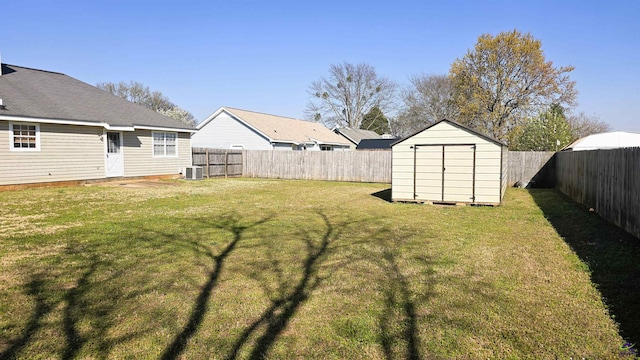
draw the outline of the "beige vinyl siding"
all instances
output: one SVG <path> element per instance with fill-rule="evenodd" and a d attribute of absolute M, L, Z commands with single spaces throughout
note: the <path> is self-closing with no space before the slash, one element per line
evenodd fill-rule
<path fill-rule="evenodd" d="M 185 167 L 191 166 L 191 146 L 189 133 L 178 133 L 177 142 L 177 156 L 173 157 L 154 157 L 153 152 L 153 139 L 151 130 L 137 130 L 133 132 L 124 132 L 123 148 L 124 164 L 124 176 L 128 177 L 177 174 L 181 173 Z"/>
<path fill-rule="evenodd" d="M 503 192 L 500 173 L 504 171 L 501 154 L 503 147 L 480 136 L 447 122 L 442 122 L 394 145 L 392 151 L 393 170 L 392 175 L 392 199 L 400 201 L 405 200 L 414 200 L 414 145 L 420 145 L 417 150 L 415 172 L 416 200 L 488 203 L 500 203 Z M 475 200 L 473 200 L 473 147 L 460 145 L 475 145 Z M 444 200 L 442 188 L 443 144 L 445 153 Z"/>
<path fill-rule="evenodd" d="M 11 140 L 8 121 L 0 121 L 0 185 L 21 184 L 44 182 L 67 181 L 103 178 L 105 174 L 104 163 L 104 145 L 100 136 L 104 130 L 100 127 L 47 124 L 39 124 L 40 134 L 40 151 L 11 151 Z"/>

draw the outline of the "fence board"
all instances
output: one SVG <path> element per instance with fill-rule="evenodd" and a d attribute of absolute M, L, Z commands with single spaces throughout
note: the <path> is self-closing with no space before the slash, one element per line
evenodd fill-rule
<path fill-rule="evenodd" d="M 561 152 L 556 155 L 556 185 L 558 189 L 580 203 L 594 209 L 599 215 L 637 237 L 640 238 L 640 148 L 620 149 L 565 152 Z"/>
<path fill-rule="evenodd" d="M 512 186 L 519 181 L 525 184 L 529 184 L 532 186 L 553 187 L 555 178 L 554 169 L 553 152 L 516 151 L 508 151 L 508 186 Z"/>
<path fill-rule="evenodd" d="M 238 150 L 212 149 L 202 148 L 192 148 L 192 164 L 195 166 L 200 166 L 205 169 L 204 174 L 208 177 L 215 177 L 238 176 L 242 176 L 242 152 Z"/>
<path fill-rule="evenodd" d="M 391 151 L 282 151 L 260 150 L 244 150 L 243 155 L 243 176 L 251 177 L 320 180 L 366 182 L 391 183 Z"/>

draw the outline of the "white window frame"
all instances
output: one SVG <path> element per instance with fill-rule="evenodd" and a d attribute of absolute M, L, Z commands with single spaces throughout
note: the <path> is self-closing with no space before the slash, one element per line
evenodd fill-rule
<path fill-rule="evenodd" d="M 178 149 L 179 137 L 177 132 L 156 131 L 152 131 L 152 156 L 155 158 L 174 158 L 178 157 Z M 173 134 L 175 137 L 175 155 L 167 155 L 166 152 L 167 147 L 166 142 L 166 134 Z M 159 155 L 155 153 L 156 143 L 156 134 L 162 134 L 163 138 L 163 154 Z"/>
<path fill-rule="evenodd" d="M 36 123 L 16 122 L 9 122 L 9 133 L 10 151 L 23 152 L 38 152 L 41 150 L 40 141 L 40 124 Z M 29 126 L 35 126 L 35 140 L 36 144 L 35 148 L 16 148 L 14 145 L 14 125 Z"/>

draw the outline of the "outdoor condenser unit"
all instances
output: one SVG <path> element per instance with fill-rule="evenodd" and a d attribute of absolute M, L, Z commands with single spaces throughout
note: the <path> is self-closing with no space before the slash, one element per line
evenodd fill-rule
<path fill-rule="evenodd" d="M 202 180 L 203 178 L 203 168 L 201 167 L 186 167 L 185 172 L 185 179 L 190 180 Z"/>

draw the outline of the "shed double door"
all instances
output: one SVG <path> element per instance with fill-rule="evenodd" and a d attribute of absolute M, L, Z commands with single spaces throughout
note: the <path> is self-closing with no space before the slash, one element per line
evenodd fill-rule
<path fill-rule="evenodd" d="M 449 202 L 465 202 L 469 203 L 475 201 L 475 174 L 476 148 L 475 144 L 435 145 L 414 145 L 414 200 Z"/>

